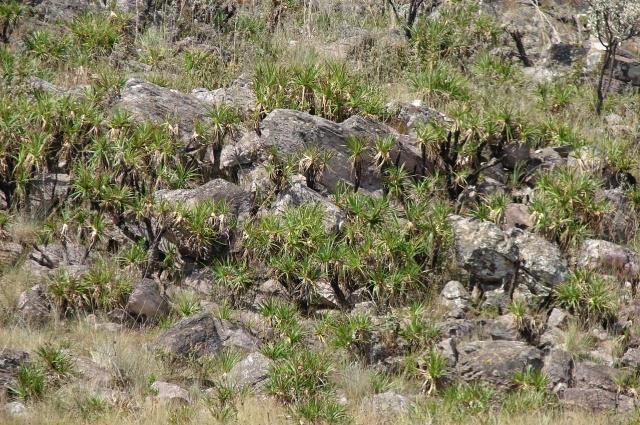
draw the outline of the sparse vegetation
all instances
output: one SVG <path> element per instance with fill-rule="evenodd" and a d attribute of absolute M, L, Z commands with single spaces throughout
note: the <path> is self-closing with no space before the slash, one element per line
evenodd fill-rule
<path fill-rule="evenodd" d="M 615 58 L 638 28 L 635 2 L 592 2 L 588 27 L 574 2 L 564 5 L 576 21 L 551 15 L 546 5 L 526 5 L 541 32 L 549 31 L 549 39 L 528 30 L 524 44 L 514 52 L 512 24 L 523 13 L 519 3 L 481 5 L 471 0 L 347 2 L 253 1 L 149 1 L 125 12 L 110 2 L 65 7 L 10 1 L 0 3 L 0 382 L 10 389 L 0 395 L 0 423 L 192 424 L 199 423 L 367 423 L 624 423 L 635 418 L 621 411 L 583 416 L 550 391 L 553 385 L 536 360 L 505 372 L 463 374 L 457 364 L 463 356 L 472 369 L 475 352 L 458 348 L 481 339 L 532 351 L 542 359 L 559 352 L 570 374 L 585 360 L 626 366 L 636 345 L 633 320 L 638 274 L 639 188 L 637 80 L 614 67 Z M 639 399 L 637 373 L 619 375 L 610 396 Z M 594 71 L 582 43 L 588 31 L 599 37 L 604 49 L 602 67 Z M 159 304 L 157 320 L 137 321 L 135 296 Z M 161 354 L 156 343 L 169 334 L 188 355 Z M 165 402 L 153 382 L 179 386 L 181 402 Z M 24 403 L 27 417 L 15 417 L 3 408 L 6 400 Z M 582 245 L 588 239 L 604 240 L 611 252 L 589 252 Z M 203 320 L 182 339 L 171 334 L 191 318 Z M 456 221 L 471 219 L 476 239 L 466 241 Z M 530 253 L 528 244 L 560 247 L 552 253 Z M 569 318 L 553 326 L 545 322 L 553 309 Z M 583 389 L 571 376 L 562 384 Z M 280 108 L 293 122 L 278 122 Z"/>

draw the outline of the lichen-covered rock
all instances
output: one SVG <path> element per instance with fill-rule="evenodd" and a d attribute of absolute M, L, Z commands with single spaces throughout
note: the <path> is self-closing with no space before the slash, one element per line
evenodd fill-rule
<path fill-rule="evenodd" d="M 221 88 L 214 90 L 209 90 L 202 88 L 197 88 L 192 91 L 193 96 L 206 104 L 212 106 L 227 105 L 237 110 L 242 113 L 247 114 L 255 112 L 258 108 L 258 103 L 257 98 L 253 90 L 253 85 L 250 79 L 241 76 L 230 84 L 228 87 Z"/>
<path fill-rule="evenodd" d="M 558 246 L 549 242 L 540 236 L 532 233 L 516 229 L 511 231 L 511 236 L 518 250 L 518 255 L 520 262 L 520 275 L 521 281 L 526 283 L 528 288 L 534 295 L 543 296 L 549 295 L 553 289 L 567 278 L 569 272 L 566 260 L 563 257 Z"/>
<path fill-rule="evenodd" d="M 512 279 L 516 271 L 515 263 L 518 258 L 518 249 L 509 236 L 493 223 L 451 215 L 448 220 L 454 232 L 456 257 L 459 265 L 470 273 L 471 277 L 487 284 L 502 284 Z"/>
<path fill-rule="evenodd" d="M 516 372 L 525 370 L 530 367 L 534 370 L 539 370 L 543 367 L 542 352 L 536 348 L 519 341 L 472 341 L 458 344 L 458 357 L 457 370 L 459 377 L 467 381 L 478 381 L 487 382 L 504 389 L 511 388 L 514 384 L 513 377 Z"/>
<path fill-rule="evenodd" d="M 207 354 L 214 354 L 225 348 L 235 348 L 254 352 L 258 346 L 258 341 L 248 330 L 236 324 L 215 318 L 209 313 L 202 313 L 184 319 L 174 325 L 168 330 L 156 338 L 154 347 L 159 350 L 177 356 L 187 356 L 192 353 Z"/>
<path fill-rule="evenodd" d="M 441 292 L 442 303 L 448 310 L 447 317 L 460 319 L 464 317 L 465 313 L 469 310 L 471 304 L 470 299 L 470 295 L 464 286 L 459 281 L 451 281 L 446 284 Z"/>

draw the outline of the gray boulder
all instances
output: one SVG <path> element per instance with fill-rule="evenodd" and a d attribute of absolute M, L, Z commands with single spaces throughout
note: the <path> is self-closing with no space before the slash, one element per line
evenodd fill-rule
<path fill-rule="evenodd" d="M 635 369 L 640 369 L 640 347 L 633 347 L 628 349 L 624 354 L 621 360 L 621 365 Z"/>
<path fill-rule="evenodd" d="M 202 313 L 197 315 L 185 318 L 157 337 L 154 343 L 154 347 L 159 350 L 177 356 L 187 356 L 192 353 L 207 354 L 214 354 L 225 348 L 236 348 L 248 351 L 255 351 L 258 346 L 258 341 L 248 330 L 234 323 L 215 318 L 209 313 Z"/>
<path fill-rule="evenodd" d="M 416 129 L 419 125 L 423 125 L 433 121 L 443 121 L 448 118 L 440 112 L 423 105 L 419 100 L 411 103 L 405 102 L 389 104 L 387 109 L 395 116 L 391 120 L 391 124 L 401 133 L 405 134 L 410 133 L 415 133 Z"/>
<path fill-rule="evenodd" d="M 616 392 L 618 388 L 616 381 L 619 372 L 612 367 L 589 361 L 584 361 L 576 364 L 573 371 L 573 382 L 575 387 L 580 388 L 594 388 L 612 392 Z"/>
<path fill-rule="evenodd" d="M 230 84 L 230 86 L 213 90 L 209 90 L 202 88 L 197 88 L 192 91 L 193 96 L 209 106 L 227 105 L 237 110 L 242 113 L 247 114 L 255 112 L 258 108 L 258 103 L 257 98 L 253 90 L 253 85 L 251 80 L 242 76 Z"/>
<path fill-rule="evenodd" d="M 0 268 L 5 268 L 13 266 L 18 262 L 21 257 L 23 252 L 23 248 L 21 244 L 9 241 L 5 241 L 0 239 Z"/>
<path fill-rule="evenodd" d="M 71 188 L 71 177 L 67 174 L 62 174 L 48 173 L 40 177 L 33 180 L 33 187 L 29 194 L 29 206 L 39 212 L 45 212 L 57 203 L 64 201 Z"/>
<path fill-rule="evenodd" d="M 606 200 L 609 204 L 611 208 L 606 212 L 601 221 L 602 225 L 601 233 L 606 239 L 622 243 L 627 243 L 633 239 L 636 234 L 638 225 L 633 205 L 626 195 L 623 189 L 618 188 L 599 191 L 596 196 L 596 200 Z"/>
<path fill-rule="evenodd" d="M 563 310 L 558 308 L 554 308 L 548 316 L 546 326 L 550 329 L 558 328 L 561 329 L 565 328 L 571 318 L 570 314 Z"/>
<path fill-rule="evenodd" d="M 458 345 L 458 357 L 457 370 L 459 377 L 466 381 L 481 381 L 490 383 L 502 389 L 512 388 L 514 384 L 513 378 L 515 373 L 531 367 L 535 370 L 539 370 L 543 367 L 542 352 L 536 348 L 519 341 L 499 341 L 479 341 L 465 342 Z"/>
<path fill-rule="evenodd" d="M 48 271 L 61 267 L 66 267 L 78 275 L 82 273 L 82 266 L 85 250 L 82 246 L 68 242 L 64 246 L 59 242 L 54 242 L 47 245 L 37 245 L 29 254 L 29 258 L 26 264 L 29 270 L 38 269 Z"/>
<path fill-rule="evenodd" d="M 12 418 L 23 418 L 29 414 L 28 408 L 22 403 L 17 401 L 16 401 L 5 404 L 2 409 L 6 415 Z"/>
<path fill-rule="evenodd" d="M 527 205 L 516 203 L 511 203 L 507 205 L 504 214 L 504 222 L 503 227 L 505 230 L 513 228 L 527 229 L 532 227 L 534 223 L 531 213 Z"/>
<path fill-rule="evenodd" d="M 220 170 L 232 175 L 236 168 L 251 165 L 256 159 L 258 154 L 259 142 L 259 138 L 253 130 L 249 132 L 244 132 L 237 141 L 231 140 L 223 145 L 220 155 Z"/>
<path fill-rule="evenodd" d="M 139 122 L 168 123 L 176 125 L 181 139 L 187 142 L 192 139 L 196 122 L 206 120 L 209 106 L 196 97 L 140 80 L 130 79 L 126 83 L 121 92 L 121 99 L 117 106 L 126 110 Z"/>
<path fill-rule="evenodd" d="M 629 412 L 635 409 L 635 403 L 632 398 L 609 391 L 598 389 L 572 388 L 568 388 L 562 394 L 560 400 L 562 405 L 566 407 L 583 409 L 595 412 L 606 412 L 604 411 L 623 413 Z"/>
<path fill-rule="evenodd" d="M 496 340 L 515 341 L 523 339 L 515 317 L 513 314 L 505 314 L 499 316 L 494 319 L 489 320 L 484 324 L 483 329 L 484 333 L 492 340 Z"/>
<path fill-rule="evenodd" d="M 154 398 L 159 401 L 166 402 L 170 402 L 187 405 L 191 403 L 191 398 L 188 392 L 181 387 L 175 384 L 160 381 L 156 381 L 151 385 L 151 389 L 155 394 Z"/>
<path fill-rule="evenodd" d="M 549 353 L 544 359 L 544 364 L 541 372 L 549 378 L 549 382 L 548 389 L 555 393 L 559 393 L 565 390 L 571 382 L 571 370 L 572 360 L 570 354 L 563 350 L 558 348 L 552 348 Z"/>
<path fill-rule="evenodd" d="M 168 315 L 170 311 L 169 303 L 161 293 L 158 283 L 153 280 L 144 278 L 137 284 L 130 295 L 125 308 L 130 315 L 138 319 L 149 320 L 154 321 Z"/>
<path fill-rule="evenodd" d="M 156 200 L 172 204 L 179 203 L 183 203 L 188 206 L 192 206 L 205 201 L 226 201 L 230 206 L 234 214 L 243 215 L 248 214 L 252 206 L 252 198 L 250 194 L 246 192 L 236 185 L 223 179 L 218 178 L 210 181 L 200 186 L 193 189 L 162 190 L 156 191 L 155 196 Z"/>
<path fill-rule="evenodd" d="M 112 372 L 108 369 L 95 362 L 95 361 L 88 357 L 80 356 L 73 359 L 74 372 L 75 372 L 83 379 L 83 384 L 89 388 L 97 389 L 108 388 L 114 385 L 116 381 Z"/>
<path fill-rule="evenodd" d="M 346 141 L 351 136 L 374 140 L 381 137 L 394 136 L 398 141 L 391 153 L 391 157 L 412 173 L 420 163 L 420 153 L 415 144 L 415 140 L 399 134 L 389 126 L 372 120 L 356 116 L 350 118 L 341 123 L 336 123 L 317 116 L 298 111 L 279 109 L 270 113 L 261 123 L 261 136 L 260 143 L 263 148 L 274 147 L 283 155 L 294 154 L 309 146 L 318 146 L 330 152 L 332 156 L 322 177 L 321 183 L 330 190 L 334 190 L 339 181 L 349 182 L 353 180 Z M 363 159 L 362 181 L 360 186 L 366 190 L 375 191 L 381 187 L 381 176 L 369 155 Z"/>
<path fill-rule="evenodd" d="M 274 362 L 259 352 L 255 352 L 250 354 L 243 360 L 235 365 L 227 375 L 227 379 L 231 382 L 240 386 L 261 387 L 266 379 L 269 369 Z"/>

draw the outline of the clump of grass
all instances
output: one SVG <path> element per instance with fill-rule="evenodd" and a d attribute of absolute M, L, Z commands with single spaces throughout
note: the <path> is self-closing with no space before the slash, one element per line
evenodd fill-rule
<path fill-rule="evenodd" d="M 44 394 L 46 387 L 46 374 L 43 368 L 36 363 L 30 362 L 21 365 L 18 369 L 16 377 L 16 382 L 15 386 L 11 388 L 11 392 L 17 397 L 24 400 L 36 400 L 41 398 Z"/>
<path fill-rule="evenodd" d="M 108 16 L 97 14 L 87 14 L 76 17 L 70 24 L 70 28 L 81 51 L 91 57 L 102 56 L 110 54 L 116 44 L 122 40 L 124 26 L 126 21 L 114 15 Z"/>
<path fill-rule="evenodd" d="M 216 279 L 216 283 L 221 287 L 221 292 L 229 298 L 233 304 L 237 304 L 242 296 L 254 281 L 254 277 L 252 271 L 247 263 L 243 261 L 235 261 L 231 259 L 227 259 L 217 263 L 213 268 L 213 272 Z"/>
<path fill-rule="evenodd" d="M 275 363 L 269 371 L 267 385 L 268 391 L 282 400 L 291 403 L 295 403 L 310 399 L 316 395 L 329 391 L 332 386 L 329 379 L 332 368 L 329 358 L 324 355 L 305 349 L 300 349 L 293 352 L 292 356 Z"/>
<path fill-rule="evenodd" d="M 469 96 L 468 80 L 458 71 L 452 67 L 438 62 L 411 76 L 410 81 L 411 85 L 421 96 L 424 100 L 432 103 L 441 101 L 454 100 L 468 100 Z"/>
<path fill-rule="evenodd" d="M 319 115 L 332 120 L 340 122 L 352 115 L 359 113 L 366 115 L 381 116 L 385 114 L 385 99 L 380 90 L 364 81 L 355 74 L 351 74 L 344 63 L 327 62 L 320 65 L 314 63 L 308 64 L 283 65 L 270 63 L 264 63 L 257 66 L 254 80 L 255 90 L 261 108 L 267 111 L 279 108 L 296 109 Z"/>
<path fill-rule="evenodd" d="M 199 297 L 194 291 L 186 290 L 175 292 L 171 300 L 171 303 L 173 312 L 181 318 L 188 317 L 199 313 L 202 309 Z"/>
<path fill-rule="evenodd" d="M 596 199 L 596 193 L 602 183 L 593 175 L 568 167 L 563 167 L 542 174 L 538 180 L 530 207 L 533 213 L 535 221 L 534 229 L 544 234 L 566 248 L 574 245 L 587 236 L 596 232 L 603 215 L 608 209 L 608 202 Z"/>
<path fill-rule="evenodd" d="M 590 322 L 598 322 L 610 320 L 615 316 L 618 306 L 618 301 L 615 288 L 609 280 L 598 274 L 588 270 L 579 269 L 570 274 L 568 279 L 557 287 L 555 291 L 555 296 L 556 300 L 560 306 L 576 314 L 584 320 Z"/>
<path fill-rule="evenodd" d="M 589 358 L 590 351 L 594 349 L 596 344 L 595 338 L 584 331 L 580 324 L 574 321 L 573 321 L 568 324 L 567 328 L 562 335 L 562 346 L 567 353 L 571 356 L 574 361 L 583 360 Z"/>
<path fill-rule="evenodd" d="M 53 378 L 57 382 L 62 382 L 70 377 L 74 374 L 74 366 L 73 361 L 70 356 L 61 349 L 48 345 L 43 345 L 35 351 Z"/>

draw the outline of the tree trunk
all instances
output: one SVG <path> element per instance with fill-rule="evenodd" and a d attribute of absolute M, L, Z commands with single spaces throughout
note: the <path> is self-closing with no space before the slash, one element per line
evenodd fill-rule
<path fill-rule="evenodd" d="M 601 115 L 604 101 L 606 94 L 604 90 L 604 78 L 607 70 L 611 61 L 612 49 L 614 48 L 610 45 L 606 50 L 603 64 L 600 71 L 599 79 L 597 89 L 597 96 L 596 111 L 597 115 Z"/>

